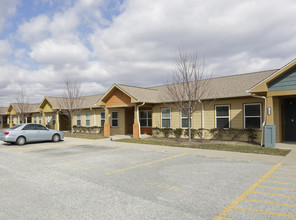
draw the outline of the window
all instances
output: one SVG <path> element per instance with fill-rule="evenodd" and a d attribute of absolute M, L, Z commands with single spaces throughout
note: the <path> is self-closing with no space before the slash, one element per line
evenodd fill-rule
<path fill-rule="evenodd" d="M 111 126 L 114 127 L 118 127 L 118 112 L 116 111 L 112 111 L 111 116 Z"/>
<path fill-rule="evenodd" d="M 102 128 L 103 126 L 104 128 L 105 120 L 105 112 L 101 112 L 100 115 L 101 124 L 100 122 Z"/>
<path fill-rule="evenodd" d="M 91 116 L 90 112 L 86 112 L 86 126 L 90 126 L 90 117 L 91 119 L 90 115 Z"/>
<path fill-rule="evenodd" d="M 169 108 L 162 108 L 161 111 L 161 127 L 164 128 L 170 128 L 171 126 L 171 109 Z"/>
<path fill-rule="evenodd" d="M 188 118 L 189 110 L 192 111 L 192 109 L 190 108 L 182 108 L 181 111 L 181 128 L 187 128 L 189 127 Z M 192 115 L 191 115 L 190 120 L 190 124 L 192 128 Z M 192 114 L 192 112 L 190 113 Z"/>
<path fill-rule="evenodd" d="M 22 130 L 35 130 L 35 126 L 37 125 L 34 124 L 29 124 L 25 126 Z"/>
<path fill-rule="evenodd" d="M 37 124 L 35 127 L 36 130 L 47 130 L 47 128 L 41 125 Z"/>
<path fill-rule="evenodd" d="M 79 113 L 76 115 L 77 119 L 76 125 L 79 126 L 81 126 L 81 114 Z"/>
<path fill-rule="evenodd" d="M 152 110 L 141 110 L 140 113 L 140 126 L 143 127 L 152 127 Z"/>
<path fill-rule="evenodd" d="M 34 123 L 37 123 L 37 118 L 38 117 L 34 116 Z"/>
<path fill-rule="evenodd" d="M 52 118 L 52 123 L 54 127 L 56 123 L 56 115 L 53 115 Z"/>
<path fill-rule="evenodd" d="M 40 114 L 39 119 L 39 124 L 42 124 L 42 116 Z"/>
<path fill-rule="evenodd" d="M 216 128 L 230 128 L 230 106 L 228 105 L 220 105 L 215 107 L 216 123 Z"/>
<path fill-rule="evenodd" d="M 259 103 L 256 103 L 252 104 L 244 104 L 244 128 L 247 129 L 254 128 L 261 129 L 261 104 Z"/>

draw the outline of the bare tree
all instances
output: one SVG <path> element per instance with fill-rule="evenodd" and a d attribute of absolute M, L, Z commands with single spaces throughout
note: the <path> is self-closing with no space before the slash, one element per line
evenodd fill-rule
<path fill-rule="evenodd" d="M 188 124 L 188 130 L 189 142 L 191 142 L 191 128 L 192 124 L 191 119 L 193 113 L 200 107 L 202 103 L 202 99 L 206 98 L 209 92 L 210 88 L 209 81 L 210 83 L 211 75 L 206 77 L 205 70 L 205 64 L 204 60 L 199 60 L 196 52 L 188 55 L 183 50 L 179 49 L 176 62 L 176 67 L 172 73 L 171 78 L 167 81 L 166 86 L 166 92 L 167 100 L 170 100 L 170 105 L 181 110 L 181 115 L 187 116 Z"/>
<path fill-rule="evenodd" d="M 29 101 L 27 94 L 26 96 L 26 91 L 22 88 L 17 92 L 16 99 L 15 107 L 16 115 L 20 118 L 20 122 L 23 123 L 27 122 L 26 121 L 26 118 L 30 116 Z"/>
<path fill-rule="evenodd" d="M 59 105 L 61 109 L 61 113 L 62 113 L 67 116 L 70 120 L 71 128 L 71 133 L 73 133 L 73 117 L 81 110 L 82 102 L 83 102 L 82 97 L 81 87 L 79 83 L 78 83 L 72 78 L 68 75 L 64 77 L 64 87 L 62 92 L 62 96 L 59 100 Z"/>

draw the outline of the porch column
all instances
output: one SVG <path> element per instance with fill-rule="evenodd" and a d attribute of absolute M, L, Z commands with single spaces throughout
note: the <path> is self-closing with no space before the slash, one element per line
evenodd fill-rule
<path fill-rule="evenodd" d="M 96 110 L 94 110 L 94 126 L 96 126 Z"/>
<path fill-rule="evenodd" d="M 138 116 L 137 105 L 135 105 L 134 110 L 134 117 L 133 132 L 133 138 L 135 139 L 139 139 L 139 131 Z"/>
<path fill-rule="evenodd" d="M 104 131 L 104 135 L 105 137 L 109 137 L 111 135 L 110 126 L 110 119 L 109 110 L 106 106 L 105 111 L 105 116 Z"/>
<path fill-rule="evenodd" d="M 59 112 L 57 111 L 56 113 L 56 117 L 55 130 L 59 130 Z"/>
<path fill-rule="evenodd" d="M 264 110 L 267 111 L 267 115 L 266 124 L 269 125 L 274 125 L 274 113 L 273 98 L 272 96 L 267 96 L 267 109 Z"/>
<path fill-rule="evenodd" d="M 10 113 L 9 116 L 9 127 L 12 127 L 13 125 L 12 119 L 12 115 Z"/>
<path fill-rule="evenodd" d="M 42 112 L 42 125 L 45 126 L 46 126 L 45 112 L 43 110 Z"/>

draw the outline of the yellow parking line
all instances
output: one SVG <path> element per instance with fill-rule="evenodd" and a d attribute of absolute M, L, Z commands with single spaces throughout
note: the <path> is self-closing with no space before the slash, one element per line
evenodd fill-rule
<path fill-rule="evenodd" d="M 222 211 L 218 216 L 214 218 L 215 220 L 222 219 L 227 216 L 229 212 L 235 208 L 241 201 L 245 199 L 245 197 L 251 193 L 252 193 L 253 190 L 258 186 L 271 174 L 282 164 L 280 163 L 278 163 L 263 176 L 258 180 L 250 187 L 243 193 L 238 197 Z"/>
<path fill-rule="evenodd" d="M 283 174 L 296 175 L 296 173 L 284 172 L 275 172 L 273 173 L 279 174 Z"/>
<path fill-rule="evenodd" d="M 263 188 L 276 189 L 283 190 L 296 191 L 296 189 L 282 188 L 277 187 L 265 186 L 257 186 Z"/>
<path fill-rule="evenodd" d="M 277 183 L 283 184 L 287 184 L 296 185 L 296 183 L 288 182 L 272 181 L 266 180 L 263 182 Z"/>
<path fill-rule="evenodd" d="M 277 170 L 292 171 L 296 171 L 296 169 L 282 169 L 278 168 Z"/>
<path fill-rule="evenodd" d="M 296 169 L 296 166 L 290 165 L 281 165 L 281 167 L 295 167 Z"/>
<path fill-rule="evenodd" d="M 260 213 L 264 214 L 273 215 L 281 216 L 283 217 L 296 218 L 296 216 L 294 215 L 285 214 L 281 213 L 273 212 L 258 210 L 253 209 L 241 208 L 235 207 L 235 209 L 245 211 Z"/>
<path fill-rule="evenodd" d="M 130 167 L 118 170 L 113 171 L 108 173 L 106 173 L 106 175 L 110 175 L 112 174 L 121 172 L 136 168 L 141 167 L 147 165 L 149 165 L 155 163 L 160 162 L 171 159 L 182 156 L 187 155 L 187 153 L 182 153 L 184 154 L 181 154 L 169 157 L 154 161 L 138 165 L 137 165 Z"/>
<path fill-rule="evenodd" d="M 122 150 L 128 148 L 126 147 L 122 148 L 118 148 L 109 150 L 99 151 L 87 153 L 72 155 L 60 157 L 51 158 L 51 160 L 63 159 L 70 158 L 78 157 L 83 156 L 97 154 L 108 152 Z"/>
<path fill-rule="evenodd" d="M 291 177 L 287 177 L 273 176 L 268 176 L 272 178 L 277 178 L 290 179 L 296 179 L 296 178 Z"/>
<path fill-rule="evenodd" d="M 260 194 L 265 195 L 276 196 L 283 197 L 292 198 L 296 198 L 296 196 L 292 196 L 279 194 L 266 193 L 262 192 L 251 192 L 254 194 Z"/>
<path fill-rule="evenodd" d="M 294 207 L 296 207 L 296 205 L 290 204 L 278 203 L 266 201 L 255 200 L 249 199 L 244 199 L 244 201 L 259 203 L 263 203 L 268 204 L 281 206 Z"/>
<path fill-rule="evenodd" d="M 80 168 L 87 169 L 88 169 L 88 170 L 92 168 L 86 165 L 81 164 L 74 162 L 71 161 L 66 163 Z"/>

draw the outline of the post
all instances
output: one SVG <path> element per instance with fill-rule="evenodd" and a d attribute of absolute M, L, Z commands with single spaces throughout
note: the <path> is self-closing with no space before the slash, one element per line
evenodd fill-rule
<path fill-rule="evenodd" d="M 105 137 L 109 137 L 111 135 L 110 126 L 110 119 L 109 110 L 106 106 L 105 111 L 105 118 L 104 131 L 104 135 Z"/>
<path fill-rule="evenodd" d="M 45 112 L 43 110 L 42 112 L 42 125 L 45 126 L 46 126 Z"/>
<path fill-rule="evenodd" d="M 96 110 L 94 110 L 94 126 L 96 126 Z"/>
<path fill-rule="evenodd" d="M 13 125 L 12 119 L 12 115 L 10 113 L 9 116 L 9 127 L 12 127 Z"/>
<path fill-rule="evenodd" d="M 56 113 L 56 117 L 55 130 L 59 130 L 59 112 L 57 111 Z"/>
<path fill-rule="evenodd" d="M 139 139 L 139 130 L 138 117 L 137 119 L 138 115 L 137 107 L 135 104 L 134 111 L 134 117 L 133 132 L 133 138 L 135 139 Z"/>
<path fill-rule="evenodd" d="M 3 116 L 0 116 L 0 121 L 1 119 L 0 123 L 0 127 L 2 130 L 3 126 Z"/>

